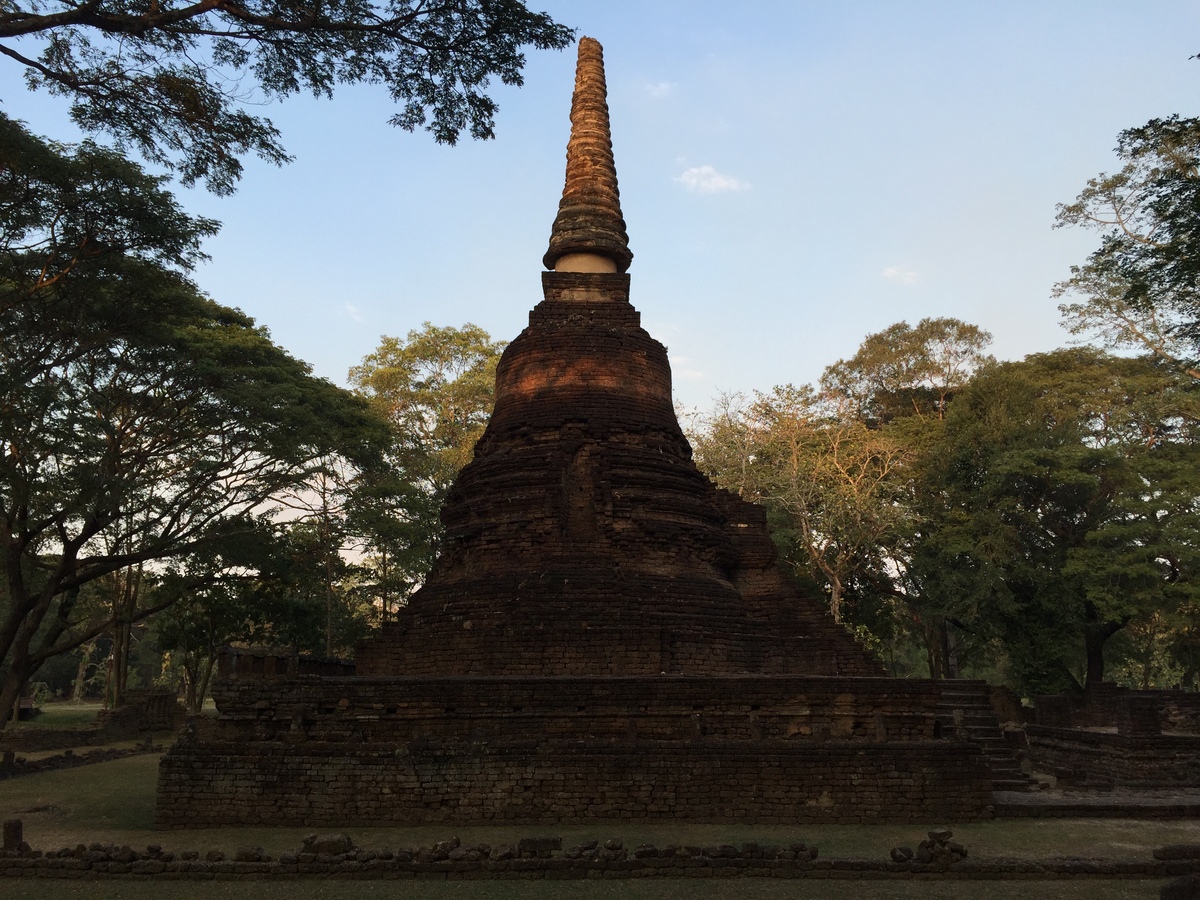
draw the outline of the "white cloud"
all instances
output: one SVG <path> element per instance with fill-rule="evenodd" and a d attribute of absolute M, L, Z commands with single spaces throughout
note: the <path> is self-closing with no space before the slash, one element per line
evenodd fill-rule
<path fill-rule="evenodd" d="M 365 319 L 358 308 L 353 304 L 348 302 L 344 304 L 344 310 L 348 317 L 353 321 L 360 324 L 365 322 Z"/>
<path fill-rule="evenodd" d="M 680 355 L 672 355 L 670 358 L 671 367 L 673 376 L 677 379 L 682 379 L 690 381 L 696 381 L 704 379 L 706 376 L 704 372 L 696 367 L 693 361 L 688 357 Z"/>
<path fill-rule="evenodd" d="M 665 99 L 673 94 L 677 86 L 674 82 L 660 81 L 659 82 L 649 83 L 644 86 L 644 90 L 651 98 L 658 99 Z"/>
<path fill-rule="evenodd" d="M 919 273 L 912 269 L 906 266 L 889 266 L 882 271 L 882 275 L 885 279 L 903 284 L 915 284 L 919 278 Z"/>
<path fill-rule="evenodd" d="M 735 177 L 717 172 L 712 166 L 704 165 L 687 169 L 674 179 L 690 191 L 700 193 L 714 193 L 745 190 L 751 187 L 748 183 Z"/>

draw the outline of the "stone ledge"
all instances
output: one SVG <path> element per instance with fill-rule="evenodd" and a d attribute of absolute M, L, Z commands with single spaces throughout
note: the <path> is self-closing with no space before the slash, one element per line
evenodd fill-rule
<path fill-rule="evenodd" d="M 28 849 L 0 852 L 0 877 L 38 877 L 88 879 L 251 880 L 269 878 L 314 877 L 348 879 L 552 879 L 682 877 L 846 878 L 862 879 L 1043 880 L 1049 878 L 1108 878 L 1155 879 L 1200 873 L 1200 859 L 1111 860 L 1086 858 L 1013 859 L 1009 858 L 967 859 L 947 864 L 890 861 L 870 858 L 818 859 L 815 849 L 798 843 L 786 848 L 754 845 L 707 847 L 641 846 L 629 852 L 617 839 L 562 851 L 511 847 L 459 847 L 456 839 L 424 849 L 377 852 L 358 850 L 341 854 L 284 853 L 277 859 L 227 859 L 219 851 L 170 853 L 153 846 L 145 853 L 104 845 L 45 852 Z"/>

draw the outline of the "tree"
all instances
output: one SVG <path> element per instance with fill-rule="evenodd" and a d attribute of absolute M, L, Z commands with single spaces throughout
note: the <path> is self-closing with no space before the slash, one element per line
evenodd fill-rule
<path fill-rule="evenodd" d="M 929 605 L 969 627 L 979 640 L 1002 646 L 1015 684 L 1030 693 L 1083 689 L 1104 679 L 1106 642 L 1131 623 L 1195 600 L 1198 535 L 1198 434 L 1192 416 L 1194 386 L 1181 383 L 1171 370 L 1144 359 L 1125 359 L 1080 349 L 1031 356 L 1022 362 L 997 365 L 978 374 L 950 408 L 944 433 L 926 465 L 924 527 L 911 561 Z"/>
<path fill-rule="evenodd" d="M 6 210 L 0 250 L 0 552 L 4 575 L 0 604 L 0 725 L 24 683 L 48 658 L 75 649 L 120 622 L 139 622 L 171 602 L 146 597 L 117 612 L 98 612 L 90 597 L 100 580 L 132 567 L 157 565 L 245 529 L 247 518 L 270 508 L 329 452 L 369 458 L 384 432 L 360 400 L 309 373 L 308 366 L 290 357 L 245 315 L 202 296 L 184 274 L 199 255 L 199 240 L 214 224 L 185 216 L 156 180 L 115 154 L 86 144 L 73 150 L 41 142 L 7 119 L 0 119 L 0 203 Z"/>
<path fill-rule="evenodd" d="M 810 571 L 828 587 L 831 615 L 840 623 L 848 585 L 869 568 L 878 567 L 903 526 L 904 512 L 897 502 L 898 473 L 906 461 L 905 449 L 888 435 L 857 421 L 838 418 L 823 406 L 810 388 L 786 386 L 759 395 L 748 405 L 726 398 L 719 405 L 719 412 L 693 440 L 698 464 L 719 484 L 769 508 L 775 538 L 797 569 Z M 799 550 L 799 558 L 788 552 L 790 543 Z"/>
<path fill-rule="evenodd" d="M 831 364 L 822 374 L 821 385 L 827 397 L 838 403 L 844 414 L 867 423 L 886 423 L 896 418 L 910 416 L 943 418 L 953 394 L 967 382 L 975 370 L 991 360 L 983 351 L 992 342 L 990 333 L 955 318 L 924 318 L 913 328 L 903 321 L 866 337 L 853 357 Z"/>
<path fill-rule="evenodd" d="M 287 160 L 277 131 L 267 119 L 250 115 L 242 108 L 252 83 L 266 100 L 306 91 L 327 97 L 338 84 L 382 84 L 401 107 L 390 122 L 409 131 L 424 125 L 439 142 L 454 143 L 465 129 L 475 138 L 491 138 L 496 104 L 486 92 L 493 77 L 508 85 L 522 84 L 523 46 L 560 49 L 571 41 L 574 32 L 517 0 L 337 0 L 333 2 L 258 0 L 188 2 L 120 0 L 14 0 L 0 9 L 0 53 L 24 67 L 28 86 L 70 98 L 72 119 L 87 133 L 110 133 L 122 144 L 132 144 L 149 161 L 177 168 L 185 185 L 201 179 L 218 194 L 231 192 L 243 169 L 237 157 L 252 152 L 276 164 Z"/>
<path fill-rule="evenodd" d="M 909 561 L 914 541 L 921 537 L 919 492 L 922 482 L 916 475 L 941 431 L 950 404 L 976 371 L 994 361 L 986 352 L 992 335 L 976 326 L 954 318 L 924 318 L 913 328 L 903 321 L 867 336 L 853 356 L 825 368 L 821 381 L 822 391 L 844 418 L 887 432 L 891 441 L 905 449 L 906 463 L 903 479 L 894 479 L 897 501 L 904 511 L 906 540 L 895 540 L 889 548 L 886 565 L 874 569 L 871 581 L 862 585 L 864 593 L 874 594 L 876 607 L 893 606 L 905 628 L 915 630 L 924 646 L 930 678 L 957 677 L 961 657 L 967 650 L 953 621 L 929 607 Z"/>
<path fill-rule="evenodd" d="M 330 655 L 353 645 L 360 635 L 344 627 L 346 616 L 339 616 L 334 638 L 329 637 L 326 586 L 330 565 L 318 526 L 294 520 L 280 521 L 277 516 L 259 516 L 233 537 L 209 543 L 170 563 L 154 576 L 150 590 L 174 601 L 150 622 L 157 648 L 169 658 L 170 666 L 181 678 L 187 706 L 192 712 L 201 710 L 220 651 L 235 642 L 291 648 L 293 652 L 316 651 Z M 334 562 L 340 578 L 351 568 L 339 555 Z"/>
<path fill-rule="evenodd" d="M 1055 286 L 1054 297 L 1079 299 L 1060 305 L 1069 329 L 1076 334 L 1096 334 L 1106 346 L 1138 348 L 1175 363 L 1192 378 L 1200 379 L 1200 216 L 1200 119 L 1173 116 L 1123 131 L 1118 138 L 1117 157 L 1125 163 L 1118 173 L 1093 177 L 1072 204 L 1059 204 L 1056 227 L 1078 226 L 1102 231 L 1101 246 L 1089 256 L 1086 264 L 1071 267 L 1071 277 Z"/>
<path fill-rule="evenodd" d="M 316 462 L 305 481 L 280 501 L 286 509 L 292 541 L 292 557 L 306 557 L 308 565 L 293 566 L 294 572 L 304 572 L 307 577 L 296 579 L 293 588 L 302 582 L 306 588 L 315 587 L 324 609 L 324 639 L 322 651 L 326 657 L 334 657 L 338 648 L 347 649 L 344 642 L 335 639 L 336 623 L 343 618 L 346 596 L 342 588 L 350 568 L 345 557 L 353 549 L 349 532 L 350 492 L 355 479 L 370 478 L 374 472 L 385 469 L 381 464 L 360 472 L 344 457 L 330 456 Z M 303 552 L 295 549 L 303 544 Z"/>
<path fill-rule="evenodd" d="M 351 526 L 363 534 L 370 557 L 376 564 L 375 578 L 385 606 L 394 598 L 399 601 L 421 583 L 437 555 L 442 533 L 440 511 L 448 491 L 482 435 L 493 406 L 495 372 L 504 344 L 492 341 L 485 330 L 469 323 L 460 328 L 438 327 L 426 322 L 420 330 L 411 330 L 405 339 L 383 337 L 380 347 L 349 372 L 352 385 L 391 426 L 391 446 L 384 466 L 363 471 L 353 485 L 348 503 Z"/>

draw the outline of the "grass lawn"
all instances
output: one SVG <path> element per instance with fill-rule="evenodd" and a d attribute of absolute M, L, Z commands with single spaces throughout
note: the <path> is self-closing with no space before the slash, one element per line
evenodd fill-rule
<path fill-rule="evenodd" d="M 785 882 L 682 880 L 599 882 L 368 882 L 315 880 L 262 882 L 70 882 L 33 879 L 5 882 L 2 892 L 6 898 L 80 897 L 167 900 L 174 897 L 250 898 L 401 898 L 617 897 L 698 900 L 709 897 L 780 898 L 820 897 L 871 900 L 878 898 L 1053 898 L 1057 900 L 1092 900 L 1156 896 L 1158 883 L 1102 880 L 1038 882 L 885 882 L 789 881 Z M 298 848 L 304 835 L 314 829 L 246 827 L 167 832 L 152 830 L 158 756 L 150 754 L 0 782 L 0 819 L 22 818 L 27 839 L 35 848 L 49 849 L 100 840 L 141 848 L 154 843 L 175 851 L 262 846 L 273 855 Z M 823 857 L 885 857 L 892 845 L 919 843 L 927 826 L 790 826 L 621 824 L 579 826 L 347 828 L 359 846 L 376 849 L 423 846 L 456 834 L 465 843 L 501 843 L 532 835 L 561 835 L 565 846 L 616 835 L 629 847 L 645 842 L 657 844 L 784 843 L 801 840 L 817 844 Z M 1076 857 L 1146 859 L 1154 847 L 1170 843 L 1200 843 L 1200 821 L 1062 820 L 997 820 L 954 826 L 955 835 L 975 857 Z"/>
<path fill-rule="evenodd" d="M 17 730 L 24 728 L 75 728 L 94 724 L 103 706 L 100 702 L 85 702 L 81 703 L 57 702 L 55 703 L 45 703 L 40 707 L 41 713 L 32 719 L 14 723 L 11 727 Z"/>

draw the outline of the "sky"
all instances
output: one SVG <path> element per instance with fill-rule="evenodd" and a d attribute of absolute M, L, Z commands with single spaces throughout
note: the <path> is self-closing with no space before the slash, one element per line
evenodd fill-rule
<path fill-rule="evenodd" d="M 1119 131 L 1166 115 L 1200 116 L 1200 3 L 1169 0 L 996 0 L 989 2 L 693 0 L 531 0 L 530 4 L 604 45 L 615 158 L 632 251 L 631 298 L 647 330 L 669 348 L 677 399 L 688 407 L 708 407 L 717 394 L 813 382 L 827 365 L 853 354 L 864 337 L 902 320 L 951 315 L 991 331 L 995 356 L 1010 360 L 1068 344 L 1051 291 L 1100 242 L 1096 232 L 1053 228 L 1056 204 L 1072 201 L 1092 175 L 1119 167 L 1112 151 Z M 331 100 L 297 97 L 253 109 L 274 121 L 294 162 L 279 169 L 251 158 L 236 195 L 217 198 L 200 188 L 178 190 L 185 209 L 223 222 L 194 278 L 210 297 L 251 314 L 279 343 L 336 384 L 387 335 L 401 336 L 423 325 L 479 324 L 496 339 L 512 340 L 540 298 L 541 260 L 562 189 L 575 55 L 529 50 L 523 88 L 497 87 L 496 140 L 446 146 L 386 124 L 393 110 L 384 91 L 364 85 L 338 89 Z M 51 138 L 73 140 L 62 101 L 25 90 L 16 66 L 1 60 L 0 108 Z"/>

